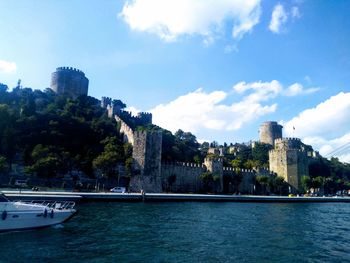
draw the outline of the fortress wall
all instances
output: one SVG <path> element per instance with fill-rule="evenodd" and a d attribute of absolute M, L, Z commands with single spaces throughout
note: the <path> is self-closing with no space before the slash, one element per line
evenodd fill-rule
<path fill-rule="evenodd" d="M 120 118 L 116 115 L 115 116 L 115 120 L 121 124 L 120 131 L 120 133 L 124 134 L 124 141 L 127 142 L 128 142 L 134 146 L 134 133 L 132 129 Z"/>
<path fill-rule="evenodd" d="M 240 169 L 229 167 L 224 167 L 223 172 L 223 176 L 225 177 L 229 177 L 242 176 L 241 182 L 238 186 L 238 191 L 241 193 L 253 193 L 256 173 L 252 170 L 244 169 Z M 236 191 L 235 186 L 231 184 L 232 185 L 225 186 L 223 187 L 229 191 L 227 192 L 232 192 Z"/>
<path fill-rule="evenodd" d="M 199 192 L 202 187 L 202 182 L 199 175 L 203 174 L 206 170 L 205 166 L 192 163 L 162 163 L 161 173 L 162 177 L 162 185 L 163 191 L 180 192 Z M 171 182 L 171 177 L 173 177 L 174 182 Z"/>
<path fill-rule="evenodd" d="M 143 190 L 146 192 L 162 192 L 161 167 L 162 137 L 162 133 L 158 131 L 154 132 L 140 131 L 135 131 L 134 134 L 133 156 L 134 162 L 134 167 L 135 175 L 131 177 L 130 188 L 134 191 L 139 191 Z"/>

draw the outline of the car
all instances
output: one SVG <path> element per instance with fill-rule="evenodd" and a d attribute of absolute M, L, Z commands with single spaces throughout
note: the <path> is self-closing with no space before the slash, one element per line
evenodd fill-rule
<path fill-rule="evenodd" d="M 126 188 L 124 187 L 115 187 L 111 189 L 110 188 L 110 192 L 121 193 L 125 193 L 126 192 Z"/>

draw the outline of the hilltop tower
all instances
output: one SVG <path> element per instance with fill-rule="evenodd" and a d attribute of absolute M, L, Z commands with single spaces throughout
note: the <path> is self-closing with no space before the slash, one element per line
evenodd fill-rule
<path fill-rule="evenodd" d="M 51 80 L 50 88 L 57 94 L 66 96 L 74 99 L 81 95 L 88 95 L 88 88 L 89 80 L 85 76 L 83 72 L 77 69 L 70 67 L 58 67 L 55 72 L 52 73 Z"/>
<path fill-rule="evenodd" d="M 261 143 L 265 143 L 274 146 L 274 143 L 275 139 L 283 138 L 282 137 L 282 130 L 283 126 L 279 125 L 277 122 L 273 121 L 269 121 L 262 123 L 259 130 L 260 140 Z"/>
<path fill-rule="evenodd" d="M 283 177 L 286 182 L 292 187 L 292 190 L 295 194 L 301 187 L 301 176 L 308 176 L 308 154 L 305 146 L 300 139 L 296 138 L 284 138 L 282 139 L 276 139 L 275 142 L 274 149 L 269 152 L 269 165 L 270 171 L 277 173 L 277 175 Z"/>

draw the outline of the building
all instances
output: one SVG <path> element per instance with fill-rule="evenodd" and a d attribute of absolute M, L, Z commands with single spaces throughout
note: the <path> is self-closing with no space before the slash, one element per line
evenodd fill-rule
<path fill-rule="evenodd" d="M 268 121 L 261 124 L 259 131 L 260 142 L 263 143 L 269 144 L 273 146 L 274 146 L 274 141 L 277 139 L 282 138 L 282 130 L 283 126 L 279 125 L 277 122 L 273 121 Z"/>
<path fill-rule="evenodd" d="M 80 96 L 88 94 L 88 87 L 89 81 L 83 72 L 77 69 L 70 67 L 58 67 L 55 72 L 52 73 L 51 80 L 50 88 L 59 95 L 61 95 L 75 99 Z"/>
<path fill-rule="evenodd" d="M 291 191 L 296 194 L 301 188 L 301 176 L 308 176 L 308 155 L 307 146 L 303 144 L 299 138 L 282 138 L 274 140 L 274 149 L 269 151 L 269 170 L 284 178 L 284 179 L 291 187 Z"/>

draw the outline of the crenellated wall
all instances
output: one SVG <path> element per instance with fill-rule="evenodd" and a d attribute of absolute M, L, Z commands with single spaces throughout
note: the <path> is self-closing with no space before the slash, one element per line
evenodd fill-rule
<path fill-rule="evenodd" d="M 128 142 L 129 143 L 133 146 L 134 146 L 134 132 L 121 118 L 116 115 L 115 116 L 115 120 L 120 123 L 120 133 L 123 134 L 124 142 Z"/>
<path fill-rule="evenodd" d="M 188 163 L 177 162 L 173 163 L 162 163 L 161 171 L 162 177 L 162 190 L 170 192 L 199 192 L 203 187 L 200 177 L 203 173 L 207 170 L 205 166 L 193 163 Z"/>

